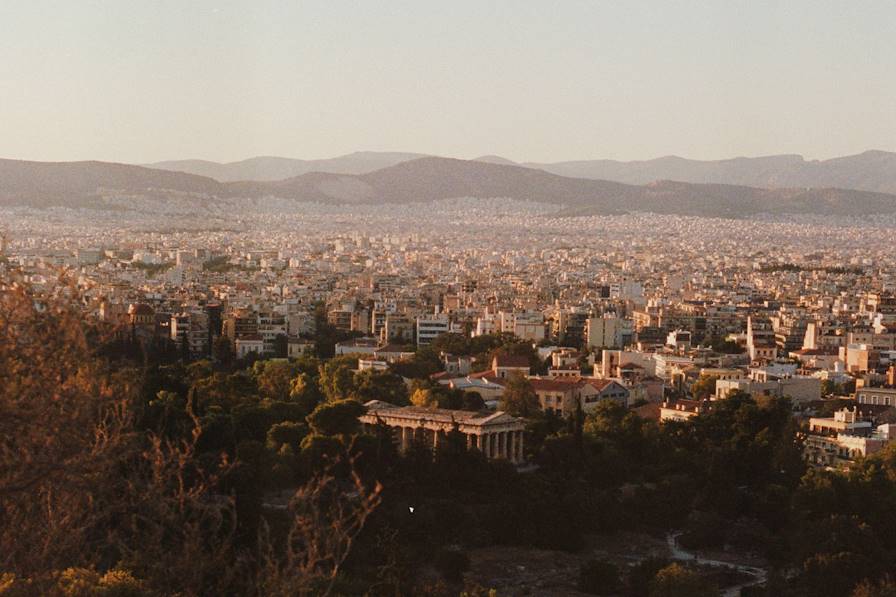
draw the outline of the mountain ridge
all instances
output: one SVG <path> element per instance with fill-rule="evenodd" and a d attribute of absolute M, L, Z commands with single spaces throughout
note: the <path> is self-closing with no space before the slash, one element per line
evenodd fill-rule
<path fill-rule="evenodd" d="M 640 185 L 659 180 L 671 180 L 702 184 L 730 184 L 765 188 L 834 187 L 896 194 L 896 153 L 879 150 L 868 150 L 858 154 L 822 160 L 808 160 L 797 154 L 785 154 L 751 157 L 742 156 L 719 160 L 696 160 L 673 155 L 638 161 L 622 161 L 605 159 L 552 162 L 516 162 L 497 155 L 482 155 L 470 161 L 535 168 L 567 177 L 612 181 Z M 253 180 L 258 181 L 277 181 L 317 171 L 339 174 L 363 174 L 422 157 L 431 157 L 424 154 L 395 152 L 357 152 L 332 158 L 313 160 L 300 160 L 270 156 L 259 156 L 236 162 L 222 163 L 200 160 L 179 160 L 145 165 L 154 168 L 185 172 L 213 178 L 222 182 Z"/>
<path fill-rule="evenodd" d="M 558 215 L 612 214 L 638 212 L 717 217 L 751 217 L 759 214 L 803 213 L 845 215 L 896 214 L 896 195 L 836 188 L 809 189 L 803 188 L 767 189 L 737 185 L 688 183 L 677 181 L 660 181 L 645 185 L 631 185 L 613 181 L 566 177 L 530 167 L 437 157 L 422 157 L 363 174 L 342 174 L 311 172 L 277 181 L 240 181 L 224 183 L 202 176 L 106 162 L 47 163 L 0 160 L 0 204 L 12 205 L 89 207 L 102 205 L 106 197 L 149 196 L 163 201 L 170 196 L 190 196 L 204 199 L 235 200 L 274 197 L 286 200 L 340 204 L 407 204 L 466 197 L 518 199 L 556 206 Z"/>
<path fill-rule="evenodd" d="M 869 150 L 858 154 L 822 160 L 807 160 L 796 153 L 754 157 L 738 157 L 721 160 L 693 160 L 676 156 L 666 156 L 644 161 L 583 160 L 549 163 L 527 162 L 522 165 L 572 177 L 615 180 L 629 184 L 646 184 L 655 180 L 675 180 L 683 182 L 732 184 L 768 188 L 810 187 L 815 188 L 831 187 L 889 193 L 896 193 L 896 153 L 877 150 Z"/>
<path fill-rule="evenodd" d="M 257 156 L 233 162 L 217 162 L 206 160 L 177 160 L 157 162 L 143 165 L 150 168 L 184 172 L 210 177 L 222 182 L 232 182 L 248 180 L 263 181 L 276 181 L 316 171 L 323 171 L 341 174 L 360 174 L 424 156 L 416 153 L 360 151 L 330 158 L 307 160 L 274 156 Z"/>

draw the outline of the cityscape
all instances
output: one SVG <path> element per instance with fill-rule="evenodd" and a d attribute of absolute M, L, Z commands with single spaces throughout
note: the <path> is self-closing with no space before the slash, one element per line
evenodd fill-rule
<path fill-rule="evenodd" d="M 820 57 L 884 82 L 896 52 L 858 59 L 858 41 L 893 50 L 893 6 L 871 1 L 854 15 L 829 4 L 809 17 L 818 30 L 835 31 L 845 40 L 841 54 L 810 32 L 793 32 L 813 6 L 661 7 L 656 3 L 546 7 L 527 0 L 506 15 L 462 2 L 451 15 L 434 3 L 397 8 L 197 2 L 195 6 L 105 6 L 13 8 L 10 48 L 26 47 L 37 33 L 88 86 L 79 92 L 61 64 L 46 72 L 55 90 L 74 94 L 45 131 L 35 90 L 45 83 L 36 64 L 0 67 L 22 87 L 0 115 L 10 125 L 0 149 L 0 596 L 159 597 L 172 595 L 349 596 L 889 597 L 896 594 L 896 151 L 895 87 L 812 94 L 812 82 L 830 74 Z M 663 77 L 660 55 L 622 52 L 608 41 L 617 25 L 639 40 L 650 22 L 678 78 L 646 105 L 636 71 Z M 758 31 L 793 63 L 786 68 L 759 49 L 712 43 Z M 797 75 L 798 109 L 771 94 L 765 78 Z M 715 60 L 757 83 L 719 96 Z M 567 79 L 564 93 L 536 84 L 593 67 L 604 87 Z M 121 110 L 131 92 L 154 98 L 157 122 Z M 117 73 L 136 88 L 91 85 L 96 69 Z M 518 90 L 499 115 L 486 100 L 505 97 L 498 81 Z M 317 69 L 319 97 L 306 92 L 302 69 Z M 701 159 L 657 155 L 675 142 Z M 568 61 L 548 73 L 542 45 Z M 131 62 L 152 75 L 149 82 L 121 75 Z M 81 93 L 106 106 L 95 114 L 79 103 Z M 835 96 L 852 114 L 818 108 Z M 312 160 L 262 155 L 262 151 L 324 156 Z M 657 124 L 666 111 L 688 131 Z M 393 126 L 397 142 L 370 132 Z M 812 158 L 791 153 L 800 137 Z M 255 101 L 252 119 L 237 107 Z M 731 120 L 719 132 L 716 110 Z M 337 31 L 359 37 L 335 43 Z"/>

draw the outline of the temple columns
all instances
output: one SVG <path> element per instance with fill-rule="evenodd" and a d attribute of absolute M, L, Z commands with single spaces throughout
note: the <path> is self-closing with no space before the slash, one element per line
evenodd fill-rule
<path fill-rule="evenodd" d="M 401 433 L 400 443 L 402 452 L 406 452 L 408 449 L 412 440 L 413 434 L 413 429 L 409 427 L 400 427 Z"/>

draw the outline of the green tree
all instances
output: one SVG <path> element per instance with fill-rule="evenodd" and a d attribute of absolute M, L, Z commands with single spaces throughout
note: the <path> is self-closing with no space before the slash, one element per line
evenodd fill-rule
<path fill-rule="evenodd" d="M 431 407 L 437 405 L 437 397 L 431 388 L 419 387 L 411 394 L 410 401 L 412 405 L 420 407 Z"/>
<path fill-rule="evenodd" d="M 330 401 L 342 400 L 350 397 L 354 389 L 355 369 L 357 365 L 357 358 L 349 356 L 342 356 L 331 359 L 319 367 L 319 386 L 325 397 Z"/>
<path fill-rule="evenodd" d="M 874 563 L 860 554 L 849 552 L 842 552 L 833 554 L 823 553 L 817 554 L 804 561 L 802 578 L 809 595 L 823 595 L 831 597 L 848 597 L 859 584 L 868 579 L 869 569 L 873 569 Z"/>
<path fill-rule="evenodd" d="M 229 370 L 232 366 L 235 359 L 235 354 L 233 346 L 230 340 L 227 336 L 221 335 L 216 337 L 214 341 L 212 354 L 215 361 L 222 369 Z"/>
<path fill-rule="evenodd" d="M 656 576 L 658 572 L 668 565 L 668 561 L 658 558 L 648 558 L 639 562 L 630 569 L 627 580 L 628 594 L 632 597 L 648 597 L 650 589 L 650 584 Z"/>
<path fill-rule="evenodd" d="M 317 379 L 306 373 L 299 373 L 291 382 L 289 398 L 292 401 L 300 406 L 306 415 L 312 412 L 324 398 L 317 383 Z"/>
<path fill-rule="evenodd" d="M 411 359 L 399 361 L 391 364 L 390 369 L 395 373 L 403 377 L 414 379 L 426 379 L 433 374 L 442 370 L 443 366 L 438 352 L 431 346 L 424 346 L 419 348 Z"/>
<path fill-rule="evenodd" d="M 328 436 L 350 436 L 358 433 L 360 429 L 359 417 L 367 411 L 363 405 L 355 400 L 348 399 L 320 404 L 307 418 L 308 425 L 314 434 Z"/>
<path fill-rule="evenodd" d="M 466 553 L 456 549 L 441 549 L 436 555 L 433 565 L 441 574 L 447 582 L 455 583 L 459 583 L 463 581 L 463 573 L 470 567 L 470 560 Z"/>
<path fill-rule="evenodd" d="M 718 376 L 714 375 L 702 375 L 691 385 L 691 393 L 696 400 L 706 400 L 715 394 L 716 381 L 718 380 Z"/>
<path fill-rule="evenodd" d="M 595 595 L 609 595 L 617 593 L 620 585 L 619 569 L 614 564 L 600 560 L 589 560 L 581 565 L 578 586 L 580 591 Z"/>
<path fill-rule="evenodd" d="M 283 401 L 289 400 L 292 388 L 293 380 L 298 373 L 296 366 L 288 361 L 279 359 L 275 360 L 258 361 L 253 366 L 253 373 L 261 395 L 272 400 Z"/>
<path fill-rule="evenodd" d="M 515 375 L 510 378 L 505 387 L 500 403 L 500 409 L 514 416 L 529 418 L 536 416 L 540 412 L 538 397 L 530 381 L 521 375 Z"/>
<path fill-rule="evenodd" d="M 187 335 L 186 334 L 181 337 L 180 348 L 180 356 L 183 363 L 190 363 L 192 359 L 192 355 Z"/>
<path fill-rule="evenodd" d="M 389 371 L 366 370 L 355 376 L 352 397 L 363 403 L 373 400 L 381 400 L 399 406 L 403 406 L 409 404 L 408 393 L 408 388 L 401 377 Z"/>
<path fill-rule="evenodd" d="M 436 351 L 443 351 L 455 355 L 467 355 L 471 354 L 471 343 L 469 337 L 458 333 L 446 333 L 438 335 L 431 343 L 432 348 Z"/>
<path fill-rule="evenodd" d="M 297 453 L 302 441 L 308 432 L 308 428 L 306 424 L 292 421 L 288 421 L 275 424 L 268 430 L 267 435 L 266 447 L 270 450 L 276 453 L 281 453 L 287 445 L 290 451 Z"/>
<path fill-rule="evenodd" d="M 485 402 L 480 393 L 475 391 L 471 392 L 468 391 L 463 393 L 461 409 L 469 411 L 479 411 L 485 409 Z"/>

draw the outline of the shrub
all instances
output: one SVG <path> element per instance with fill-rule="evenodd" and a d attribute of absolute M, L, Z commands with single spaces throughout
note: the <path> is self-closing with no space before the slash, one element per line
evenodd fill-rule
<path fill-rule="evenodd" d="M 620 584 L 619 570 L 614 564 L 600 560 L 590 560 L 582 565 L 580 569 L 579 586 L 579 590 L 586 593 L 597 595 L 607 595 L 617 592 Z"/>
<path fill-rule="evenodd" d="M 463 581 L 463 573 L 468 569 L 470 564 L 469 557 L 464 553 L 456 549 L 443 549 L 438 552 L 434 562 L 435 567 L 447 582 L 458 583 Z"/>

